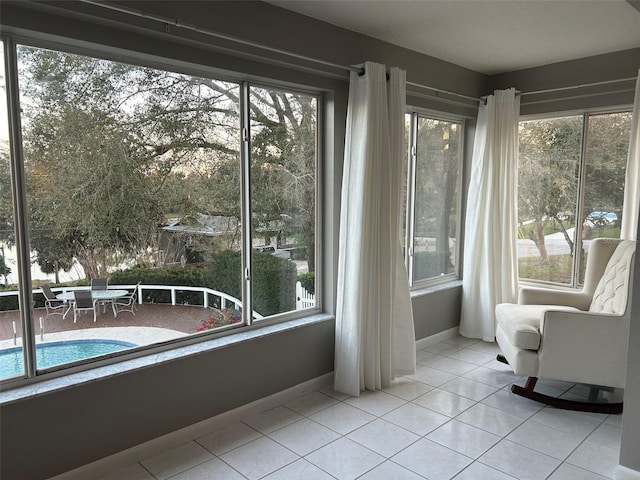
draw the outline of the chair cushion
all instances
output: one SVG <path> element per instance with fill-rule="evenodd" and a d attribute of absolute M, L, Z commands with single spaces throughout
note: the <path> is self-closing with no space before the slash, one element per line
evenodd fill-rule
<path fill-rule="evenodd" d="M 581 311 L 573 307 L 550 305 L 525 305 L 506 303 L 496 305 L 496 322 L 501 326 L 504 333 L 509 342 L 518 348 L 530 350 L 537 350 L 540 345 L 540 323 L 545 311 L 551 310 L 558 311 Z"/>

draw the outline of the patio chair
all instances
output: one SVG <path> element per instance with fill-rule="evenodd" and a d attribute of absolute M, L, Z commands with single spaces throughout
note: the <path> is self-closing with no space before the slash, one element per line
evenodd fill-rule
<path fill-rule="evenodd" d="M 57 299 L 51 288 L 47 283 L 41 287 L 45 300 L 45 306 L 47 313 L 45 320 L 51 315 L 58 314 L 63 315 L 63 318 L 66 311 L 66 302 L 62 300 Z"/>
<path fill-rule="evenodd" d="M 96 303 L 92 297 L 91 291 L 83 290 L 75 290 L 74 293 L 74 301 L 73 305 L 74 313 L 74 324 L 77 320 L 77 316 L 78 312 L 91 310 L 93 311 L 94 323 L 96 320 Z"/>
<path fill-rule="evenodd" d="M 108 278 L 97 278 L 91 280 L 91 290 L 108 290 Z M 98 300 L 98 305 L 103 305 L 103 314 L 106 310 L 107 304 L 111 305 L 113 302 L 113 300 L 108 299 L 106 300 Z"/>
<path fill-rule="evenodd" d="M 104 290 L 108 289 L 108 279 L 106 278 L 97 278 L 91 280 L 91 290 Z"/>
<path fill-rule="evenodd" d="M 123 297 L 120 297 L 114 301 L 114 305 L 118 313 L 122 311 L 130 311 L 135 317 L 136 300 L 138 292 L 138 288 L 141 283 L 142 282 L 138 282 L 133 290 L 130 294 Z"/>

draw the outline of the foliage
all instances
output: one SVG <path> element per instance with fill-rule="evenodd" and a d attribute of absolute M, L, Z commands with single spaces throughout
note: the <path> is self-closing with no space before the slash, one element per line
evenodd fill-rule
<path fill-rule="evenodd" d="M 543 262 L 548 262 L 548 257 L 544 241 L 546 225 L 551 219 L 560 218 L 563 212 L 576 212 L 577 180 L 576 175 L 579 163 L 582 128 L 582 117 L 576 116 L 532 121 L 520 122 L 519 133 L 519 141 L 520 147 L 518 169 L 518 215 L 521 220 L 532 221 L 532 228 L 528 230 L 528 237 L 535 242 Z"/>
<path fill-rule="evenodd" d="M 183 267 L 156 268 L 138 267 L 115 272 L 108 277 L 111 284 L 134 284 L 140 281 L 144 284 L 153 285 L 171 285 L 200 286 L 223 292 L 240 300 L 242 299 L 241 252 L 229 251 L 215 253 L 210 262 Z M 254 310 L 264 316 L 295 310 L 295 289 L 296 273 L 295 264 L 289 261 L 266 253 L 254 252 L 253 262 L 253 304 Z M 149 303 L 167 303 L 171 301 L 169 291 L 155 290 L 143 290 L 143 301 Z M 176 301 L 193 305 L 203 305 L 202 293 L 184 291 L 178 292 Z M 218 303 L 214 307 L 222 307 Z"/>
<path fill-rule="evenodd" d="M 9 311 L 14 311 L 19 309 L 19 301 L 17 295 L 13 295 L 9 296 L 0 296 L 0 312 Z M 7 286 L 3 287 L 0 287 L 0 291 L 16 291 L 16 288 L 12 286 Z"/>
<path fill-rule="evenodd" d="M 297 275 L 297 281 L 299 281 L 304 289 L 311 294 L 315 296 L 315 272 L 308 272 L 306 273 L 301 273 Z"/>
<path fill-rule="evenodd" d="M 624 183 L 631 115 L 627 113 L 588 115 L 587 141 L 584 150 L 583 173 L 579 169 L 582 149 L 583 116 L 573 116 L 520 122 L 519 133 L 520 150 L 518 167 L 519 171 L 518 198 L 519 218 L 522 223 L 521 232 L 536 243 L 543 264 L 550 261 L 545 247 L 545 235 L 550 233 L 549 225 L 554 224 L 553 231 L 562 232 L 572 253 L 574 248 L 572 235 L 567 231 L 571 227 L 582 228 L 583 219 L 577 218 L 578 180 L 581 173 L 584 177 L 582 209 L 585 216 L 594 211 L 615 212 L 620 218 L 624 195 Z M 586 232 L 591 236 L 600 234 Z"/>
<path fill-rule="evenodd" d="M 414 237 L 434 237 L 437 248 L 445 253 L 449 251 L 449 237 L 455 237 L 457 184 L 458 179 L 459 159 L 462 137 L 462 132 L 459 124 L 452 122 L 419 117 L 418 122 L 418 133 L 415 196 L 415 228 Z"/>
<path fill-rule="evenodd" d="M 238 84 L 123 64 L 61 52 L 19 46 L 25 160 L 32 246 L 45 273 L 69 269 L 74 258 L 78 260 L 89 278 L 105 275 L 123 263 L 150 264 L 158 251 L 158 229 L 169 217 L 185 218 L 199 214 L 230 218 L 228 234 L 214 238 L 194 235 L 189 239 L 189 261 L 211 260 L 213 252 L 240 246 L 241 175 L 239 121 L 240 89 Z M 314 270 L 315 224 L 316 99 L 312 96 L 252 87 L 249 107 L 251 120 L 252 236 L 276 237 L 279 244 L 294 236 L 303 240 L 310 269 Z M 1 225 L 10 221 L 10 198 L 0 198 L 0 235 L 10 231 Z M 9 178 L 4 169 L 0 174 L 0 183 Z M 240 285 L 237 276 L 232 283 L 236 291 Z"/>
<path fill-rule="evenodd" d="M 221 311 L 219 315 L 214 315 L 207 320 L 203 322 L 199 328 L 195 331 L 200 332 L 217 328 L 238 323 L 240 323 L 242 319 L 241 312 L 238 310 L 226 308 Z"/>
<path fill-rule="evenodd" d="M 450 259 L 450 253 L 445 251 L 416 252 L 414 255 L 413 274 L 415 279 L 423 279 L 439 277 L 441 274 L 451 272 L 452 267 Z"/>
<path fill-rule="evenodd" d="M 1 277 L 5 277 L 11 273 L 11 268 L 6 265 L 5 258 L 4 256 L 0 256 L 0 277 Z M 4 285 L 4 278 L 3 279 L 2 278 Z"/>
<path fill-rule="evenodd" d="M 14 229 L 13 214 L 12 191 L 10 176 L 11 172 L 8 149 L 8 145 L 0 143 L 0 241 L 7 246 L 11 246 L 14 242 Z"/>
<path fill-rule="evenodd" d="M 253 256 L 253 304 L 254 310 L 265 316 L 283 312 L 295 310 L 296 305 L 295 288 L 297 271 L 294 263 L 266 253 L 255 252 Z"/>

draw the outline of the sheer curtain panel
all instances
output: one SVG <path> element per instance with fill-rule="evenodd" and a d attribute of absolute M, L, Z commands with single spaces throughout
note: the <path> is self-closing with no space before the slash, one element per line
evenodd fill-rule
<path fill-rule="evenodd" d="M 398 68 L 391 68 L 388 83 L 384 65 L 366 62 L 364 76 L 351 72 L 342 185 L 336 319 L 336 340 L 334 386 L 337 391 L 356 396 L 366 389 L 374 390 L 389 386 L 395 375 L 415 372 L 415 339 L 410 294 L 400 243 L 401 191 L 403 160 L 406 73 Z"/>
<path fill-rule="evenodd" d="M 498 303 L 515 301 L 517 297 L 517 255 L 516 244 L 517 222 L 517 179 L 519 100 L 514 89 L 493 92 L 487 99 L 486 104 L 480 106 L 475 137 L 465 225 L 462 306 L 460 332 L 463 336 L 491 341 L 495 340 L 495 307 Z"/>
<path fill-rule="evenodd" d="M 621 239 L 636 240 L 637 234 L 639 210 L 640 210 L 640 104 L 640 69 L 636 83 L 629 149 L 626 176 L 621 231 Z"/>

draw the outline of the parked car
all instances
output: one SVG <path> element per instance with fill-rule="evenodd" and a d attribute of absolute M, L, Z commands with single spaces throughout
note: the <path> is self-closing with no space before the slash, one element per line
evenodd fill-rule
<path fill-rule="evenodd" d="M 616 213 L 612 212 L 593 211 L 587 215 L 584 223 L 586 227 L 593 228 L 601 228 L 607 226 L 611 226 L 616 225 L 618 221 L 618 217 Z"/>

